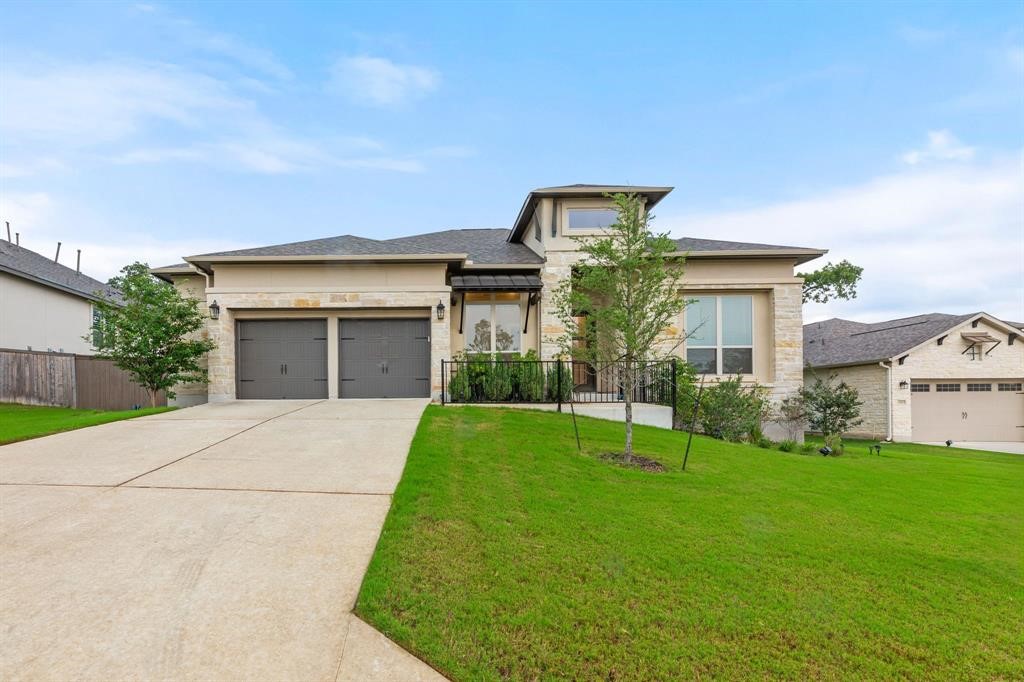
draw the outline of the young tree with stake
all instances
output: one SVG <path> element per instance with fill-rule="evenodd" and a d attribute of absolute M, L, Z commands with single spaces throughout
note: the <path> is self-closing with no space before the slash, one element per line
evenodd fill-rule
<path fill-rule="evenodd" d="M 644 379 L 641 369 L 648 363 L 669 357 L 682 341 L 682 335 L 672 336 L 670 330 L 676 326 L 686 303 L 679 292 L 685 259 L 676 255 L 677 245 L 665 234 L 653 234 L 650 223 L 653 217 L 647 213 L 642 199 L 637 194 L 610 195 L 618 212 L 618 219 L 599 236 L 574 237 L 584 258 L 574 267 L 573 276 L 560 284 L 554 295 L 556 310 L 565 332 L 559 341 L 564 354 L 588 362 L 600 370 L 620 363 L 623 368 L 619 378 L 625 405 L 625 446 L 623 457 L 628 463 L 633 455 L 633 392 Z M 579 317 L 582 312 L 587 320 L 584 325 Z"/>
<path fill-rule="evenodd" d="M 98 357 L 108 359 L 131 375 L 134 381 L 149 392 L 152 406 L 156 405 L 157 394 L 163 389 L 171 399 L 175 395 L 171 389 L 175 384 L 207 382 L 207 371 L 199 365 L 200 359 L 216 347 L 210 339 L 195 337 L 204 326 L 205 316 L 197 299 L 185 297 L 173 286 L 159 281 L 150 274 L 148 265 L 136 262 L 125 267 L 108 283 L 122 293 L 123 303 L 104 298 L 96 303 L 99 312 L 86 339 L 94 344 Z"/>

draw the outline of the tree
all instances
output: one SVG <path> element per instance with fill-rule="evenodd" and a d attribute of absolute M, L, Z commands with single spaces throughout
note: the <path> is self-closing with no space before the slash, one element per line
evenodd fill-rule
<path fill-rule="evenodd" d="M 805 387 L 800 392 L 804 407 L 808 424 L 811 430 L 821 432 L 827 441 L 836 436 L 840 436 L 852 427 L 861 423 L 859 407 L 863 404 L 856 389 L 841 381 L 836 385 L 837 375 L 833 374 L 824 379 L 816 376 L 810 388 Z"/>
<path fill-rule="evenodd" d="M 199 365 L 199 360 L 216 346 L 211 340 L 194 336 L 204 327 L 205 316 L 197 299 L 185 297 L 173 286 L 159 281 L 150 274 L 148 265 L 136 262 L 122 268 L 119 275 L 112 278 L 108 283 L 121 292 L 123 303 L 104 298 L 96 303 L 99 313 L 94 319 L 90 335 L 85 338 L 93 343 L 100 358 L 108 359 L 131 375 L 134 381 L 150 393 L 151 403 L 155 407 L 158 392 L 164 390 L 171 399 L 175 395 L 171 388 L 178 383 L 207 382 L 207 371 Z"/>
<path fill-rule="evenodd" d="M 574 237 L 584 258 L 573 270 L 573 276 L 562 282 L 554 294 L 555 307 L 565 332 L 559 340 L 564 355 L 589 362 L 599 369 L 617 365 L 622 367 L 619 378 L 625 404 L 625 440 L 624 459 L 630 462 L 633 452 L 632 393 L 643 377 L 643 364 L 668 356 L 682 340 L 669 335 L 686 303 L 679 293 L 684 260 L 670 255 L 677 251 L 676 243 L 665 234 L 653 234 L 650 226 L 651 218 L 637 194 L 610 194 L 618 213 L 617 220 L 598 237 Z"/>
<path fill-rule="evenodd" d="M 824 303 L 833 299 L 851 300 L 857 296 L 856 287 L 862 276 L 863 268 L 856 266 L 845 259 L 837 263 L 829 263 L 818 270 L 807 273 L 799 273 L 798 276 L 804 278 L 803 293 L 803 303 L 811 302 Z"/>

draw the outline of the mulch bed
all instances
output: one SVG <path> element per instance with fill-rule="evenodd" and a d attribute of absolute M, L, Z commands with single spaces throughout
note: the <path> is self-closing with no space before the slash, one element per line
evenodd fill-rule
<path fill-rule="evenodd" d="M 623 453 L 615 452 L 606 452 L 599 455 L 601 459 L 608 461 L 623 467 L 632 468 L 654 473 L 662 473 L 667 471 L 666 467 L 659 462 L 636 454 L 632 456 L 631 461 L 627 462 L 623 459 Z"/>

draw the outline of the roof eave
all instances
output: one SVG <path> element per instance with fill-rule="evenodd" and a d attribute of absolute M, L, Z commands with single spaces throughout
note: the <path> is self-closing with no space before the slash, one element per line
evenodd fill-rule
<path fill-rule="evenodd" d="M 193 256 L 185 258 L 187 262 L 205 272 L 210 272 L 209 267 L 215 264 L 259 264 L 282 263 L 286 264 L 307 263 L 349 262 L 354 263 L 428 263 L 432 262 L 451 263 L 464 263 L 469 255 L 465 253 L 438 253 L 430 254 L 322 255 L 225 256 Z"/>
<path fill-rule="evenodd" d="M 809 249 L 795 248 L 793 249 L 761 249 L 739 250 L 689 251 L 679 251 L 665 254 L 669 257 L 684 257 L 688 259 L 697 258 L 722 259 L 749 258 L 794 258 L 797 265 L 803 264 L 829 253 L 827 249 Z"/>
<path fill-rule="evenodd" d="M 28 273 L 12 268 L 0 264 L 0 271 L 51 288 L 61 291 L 67 294 L 91 301 L 98 302 L 105 300 L 102 297 L 86 293 L 43 278 L 37 277 Z M 113 301 L 116 305 L 118 301 Z"/>

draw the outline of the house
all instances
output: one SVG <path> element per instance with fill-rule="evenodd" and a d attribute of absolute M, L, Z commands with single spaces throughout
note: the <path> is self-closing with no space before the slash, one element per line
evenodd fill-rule
<path fill-rule="evenodd" d="M 92 344 L 85 338 L 89 333 L 96 310 L 93 304 L 102 296 L 117 300 L 120 293 L 107 285 L 80 272 L 10 241 L 0 241 L 0 348 L 16 350 L 29 350 L 89 354 L 93 353 Z"/>
<path fill-rule="evenodd" d="M 670 192 L 672 187 L 575 185 L 529 191 L 510 229 L 457 229 L 383 240 L 347 235 L 301 242 L 190 256 L 183 263 L 154 269 L 153 273 L 205 302 L 212 310 L 208 331 L 219 347 L 209 357 L 210 386 L 180 389 L 178 399 L 190 402 L 244 398 L 349 398 L 419 396 L 438 398 L 442 384 L 441 361 L 464 351 L 503 353 L 535 351 L 543 360 L 557 356 L 562 328 L 550 295 L 581 257 L 573 236 L 597 235 L 617 217 L 608 193 L 631 192 L 640 195 L 650 210 Z M 682 237 L 677 242 L 680 255 L 688 255 L 682 296 L 693 300 L 678 327 L 698 330 L 678 352 L 712 377 L 739 374 L 770 387 L 776 399 L 792 394 L 802 386 L 802 280 L 795 276 L 794 267 L 824 254 L 824 250 Z"/>
<path fill-rule="evenodd" d="M 863 402 L 861 413 L 863 421 L 855 435 L 918 442 L 969 441 L 1024 441 L 1024 332 L 1019 324 L 1005 322 L 983 312 L 958 315 L 936 313 L 874 323 L 834 319 L 804 325 L 805 381 L 832 374 L 857 389 Z"/>

